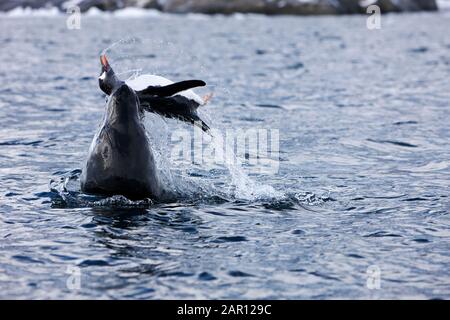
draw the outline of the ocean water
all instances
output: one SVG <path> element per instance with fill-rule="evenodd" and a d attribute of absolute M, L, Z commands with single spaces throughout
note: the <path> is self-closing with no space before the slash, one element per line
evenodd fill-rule
<path fill-rule="evenodd" d="M 206 16 L 196 15 L 178 16 L 153 14 L 146 16 L 108 15 L 82 16 L 80 30 L 68 30 L 65 17 L 0 17 L 0 294 L 0 298 L 28 299 L 204 299 L 309 299 L 450 298 L 450 130 L 450 46 L 448 13 L 383 15 L 381 30 L 367 30 L 365 16 L 320 17 Z M 161 175 L 176 198 L 166 202 L 130 201 L 121 197 L 104 198 L 81 194 L 78 178 L 90 144 L 104 112 L 105 99 L 98 87 L 99 53 L 107 47 L 114 67 L 125 78 L 141 72 L 159 74 L 177 81 L 197 77 L 209 83 L 198 94 L 215 93 L 212 100 L 200 113 L 219 136 L 231 129 L 261 129 L 279 133 L 279 155 L 270 162 L 277 168 L 266 173 L 244 159 L 241 164 L 176 163 L 170 160 L 175 133 L 194 134 L 188 125 L 149 114 L 145 121 Z"/>

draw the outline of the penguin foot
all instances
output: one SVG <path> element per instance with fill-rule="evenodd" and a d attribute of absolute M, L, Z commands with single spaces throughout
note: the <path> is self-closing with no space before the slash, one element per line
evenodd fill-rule
<path fill-rule="evenodd" d="M 206 105 L 212 98 L 214 94 L 213 92 L 210 93 L 202 97 L 203 101 L 203 104 L 201 105 Z"/>

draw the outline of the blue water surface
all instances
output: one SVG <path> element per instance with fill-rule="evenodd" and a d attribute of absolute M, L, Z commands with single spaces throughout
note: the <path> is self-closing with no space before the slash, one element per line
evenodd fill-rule
<path fill-rule="evenodd" d="M 112 16 L 82 17 L 80 30 L 67 30 L 65 17 L 0 18 L 0 298 L 61 299 L 73 298 L 106 299 L 176 299 L 219 298 L 230 299 L 425 298 L 450 298 L 450 130 L 450 37 L 450 16 L 446 13 L 384 15 L 381 30 L 367 30 L 365 16 L 319 17 L 209 16 L 161 16 L 124 19 Z M 216 130 L 255 128 L 280 130 L 279 171 L 259 174 L 249 166 L 207 168 L 191 163 L 182 168 L 159 161 L 178 199 L 163 203 L 131 202 L 119 197 L 103 198 L 80 194 L 78 178 L 92 138 L 103 116 L 105 99 L 98 88 L 99 52 L 122 39 L 133 39 L 112 47 L 110 56 L 121 73 L 140 67 L 142 72 L 161 74 L 174 80 L 202 78 L 210 85 L 198 93 L 214 92 L 213 100 L 201 113 Z M 171 146 L 165 141 L 175 129 L 191 130 L 188 125 L 150 115 L 145 122 L 156 151 L 163 156 Z"/>

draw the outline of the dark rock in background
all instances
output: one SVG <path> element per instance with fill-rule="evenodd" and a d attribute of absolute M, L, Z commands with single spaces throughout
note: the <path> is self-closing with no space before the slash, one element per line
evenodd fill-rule
<path fill-rule="evenodd" d="M 345 14 L 349 14 L 362 13 L 364 12 L 364 8 L 359 4 L 359 1 L 351 0 L 338 0 L 340 13 Z"/>
<path fill-rule="evenodd" d="M 94 7 L 104 11 L 111 11 L 128 7 L 136 7 L 157 9 L 161 9 L 161 7 L 158 0 L 80 0 L 76 5 L 80 8 L 82 12 Z M 0 11 L 8 11 L 18 7 L 26 8 L 27 7 L 34 9 L 43 8 L 56 7 L 64 11 L 70 5 L 71 1 L 65 0 L 0 0 Z"/>
<path fill-rule="evenodd" d="M 318 14 L 345 14 L 364 13 L 366 8 L 361 5 L 359 0 L 317 0 L 314 2 L 303 2 L 296 0 L 161 0 L 161 7 L 163 11 L 177 13 L 183 13 L 192 12 L 214 14 L 214 13 L 229 14 L 237 12 L 246 13 L 281 14 L 303 15 Z M 420 11 L 433 11 L 438 9 L 435 0 L 378 0 L 375 4 L 379 5 L 383 12 Z"/>
<path fill-rule="evenodd" d="M 317 0 L 313 2 L 303 2 L 296 0 L 81 0 L 77 4 L 83 12 L 93 7 L 97 8 L 104 11 L 111 11 L 127 7 L 134 7 L 158 9 L 165 12 L 178 13 L 188 13 L 192 12 L 196 13 L 217 14 L 248 13 L 259 13 L 272 15 L 277 14 L 306 15 L 339 14 L 344 14 L 365 13 L 365 7 L 361 6 L 359 0 Z M 425 11 L 433 11 L 438 9 L 436 0 L 378 0 L 374 3 L 380 7 L 382 12 Z M 8 11 L 18 7 L 29 7 L 34 9 L 38 8 L 57 7 L 62 10 L 67 9 L 68 0 L 2 0 L 0 3 L 0 11 Z"/>
<path fill-rule="evenodd" d="M 374 3 L 379 6 L 382 12 L 393 12 L 416 11 L 433 11 L 438 10 L 436 1 L 422 0 L 395 0 L 397 1 L 389 0 L 378 0 Z"/>
<path fill-rule="evenodd" d="M 28 7 L 34 9 L 50 7 L 54 7 L 55 6 L 60 7 L 61 4 L 67 0 L 1 0 L 0 3 L 0 11 L 8 11 L 18 7 L 22 7 L 24 8 Z"/>
<path fill-rule="evenodd" d="M 113 11 L 118 9 L 122 9 L 128 7 L 137 7 L 149 9 L 156 9 L 160 10 L 162 9 L 160 5 L 158 0 L 82 0 L 78 5 L 82 12 L 86 11 L 92 7 L 95 7 L 101 10 L 106 11 Z"/>
<path fill-rule="evenodd" d="M 295 0 L 273 1 L 263 0 L 217 0 L 213 1 L 205 0 L 165 0 L 162 6 L 164 11 L 176 13 L 184 13 L 191 12 L 213 14 L 217 13 L 224 14 L 230 14 L 238 12 L 243 13 L 281 14 L 305 15 L 316 14 L 335 14 L 339 13 L 338 8 L 330 2 L 326 0 L 319 0 L 315 2 L 307 2 L 303 3 Z"/>

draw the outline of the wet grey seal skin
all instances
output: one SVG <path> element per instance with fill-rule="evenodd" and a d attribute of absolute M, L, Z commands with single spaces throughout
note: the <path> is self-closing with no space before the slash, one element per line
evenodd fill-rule
<path fill-rule="evenodd" d="M 148 197 L 155 198 L 160 198 L 163 192 L 144 126 L 141 119 L 137 94 L 123 82 L 117 78 L 106 60 L 102 60 L 103 72 L 100 81 L 100 88 L 110 93 L 103 122 L 92 142 L 86 163 L 81 176 L 81 190 L 87 193 L 109 195 L 119 194 L 131 199 L 140 199 Z"/>
<path fill-rule="evenodd" d="M 81 175 L 81 190 L 86 193 L 108 195 L 123 195 L 131 199 L 141 199 L 146 198 L 161 199 L 165 193 L 161 185 L 151 148 L 148 141 L 143 121 L 145 111 L 155 112 L 147 102 L 143 107 L 139 101 L 138 93 L 117 78 L 104 55 L 101 55 L 102 73 L 99 79 L 99 87 L 109 96 L 103 122 L 92 142 L 84 168 Z M 189 80 L 162 87 L 149 87 L 145 90 L 145 94 L 148 99 L 160 99 L 158 108 L 163 109 L 168 105 L 167 117 L 182 118 L 189 122 L 194 116 L 198 118 L 195 109 L 191 110 L 191 106 L 187 104 L 178 104 L 178 110 L 169 96 L 177 92 L 198 86 L 206 85 L 202 80 Z M 210 128 L 205 124 L 206 128 Z"/>

